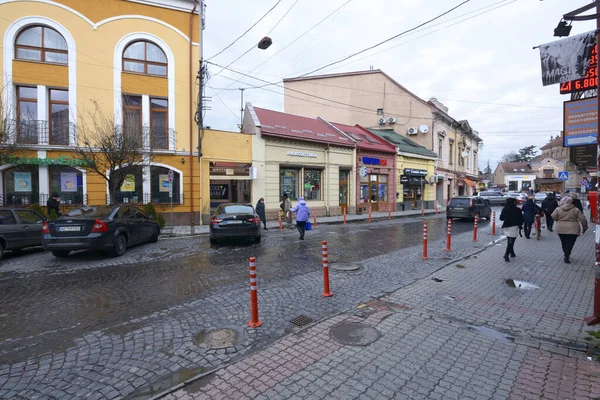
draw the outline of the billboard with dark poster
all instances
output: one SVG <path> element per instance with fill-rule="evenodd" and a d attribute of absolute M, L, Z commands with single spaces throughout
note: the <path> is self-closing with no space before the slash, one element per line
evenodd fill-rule
<path fill-rule="evenodd" d="M 543 87 L 545 86 L 584 78 L 592 62 L 592 55 L 596 39 L 597 31 L 591 31 L 545 44 L 539 46 L 541 63 Z"/>
<path fill-rule="evenodd" d="M 582 168 L 596 167 L 597 151 L 597 144 L 592 144 L 594 145 L 577 146 L 569 149 L 570 153 L 570 161 L 579 167 Z"/>

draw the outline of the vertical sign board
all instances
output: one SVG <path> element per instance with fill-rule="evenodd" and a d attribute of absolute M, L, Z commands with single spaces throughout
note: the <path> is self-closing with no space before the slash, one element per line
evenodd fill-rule
<path fill-rule="evenodd" d="M 598 100 L 595 96 L 594 98 L 586 98 L 578 100 L 568 101 L 564 103 L 564 138 L 563 146 L 568 147 L 587 145 L 597 143 L 598 125 Z"/>

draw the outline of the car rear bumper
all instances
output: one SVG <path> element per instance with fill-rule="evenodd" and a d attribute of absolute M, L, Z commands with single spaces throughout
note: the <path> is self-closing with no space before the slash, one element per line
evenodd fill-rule
<path fill-rule="evenodd" d="M 251 238 L 257 237 L 261 235 L 261 225 L 249 227 L 231 228 L 215 228 L 211 226 L 210 231 L 210 236 L 213 238 L 230 238 L 253 237 Z"/>
<path fill-rule="evenodd" d="M 111 248 L 113 244 L 112 238 L 107 235 L 93 233 L 85 237 L 53 237 L 48 234 L 44 234 L 42 237 L 42 246 L 46 251 L 61 250 L 106 250 Z"/>
<path fill-rule="evenodd" d="M 447 210 L 446 214 L 448 219 L 449 218 L 473 218 L 474 216 L 473 212 L 469 211 L 459 211 Z"/>

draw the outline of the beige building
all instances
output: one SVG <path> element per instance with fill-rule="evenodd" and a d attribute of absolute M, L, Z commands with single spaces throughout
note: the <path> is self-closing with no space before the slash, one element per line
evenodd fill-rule
<path fill-rule="evenodd" d="M 576 191 L 581 191 L 581 181 L 585 179 L 589 182 L 594 182 L 596 177 L 595 164 L 596 157 L 586 148 L 591 146 L 571 147 L 563 147 L 563 136 L 559 136 L 554 139 L 551 138 L 550 142 L 540 148 L 543 153 L 532 160 L 532 168 L 538 171 L 538 183 L 542 185 L 535 185 L 540 190 L 554 190 L 562 192 L 567 190 Z M 558 174 L 563 171 L 566 171 L 569 179 L 558 181 Z M 580 160 L 582 164 L 578 165 L 570 161 L 573 158 Z M 594 171 L 589 171 L 585 168 L 590 164 L 594 166 Z M 593 151 L 596 145 L 591 145 Z"/>
<path fill-rule="evenodd" d="M 432 106 L 423 100 L 380 70 L 372 70 L 346 73 L 284 79 L 284 112 L 311 117 L 317 115 L 326 120 L 351 125 L 357 124 L 368 129 L 391 129 L 402 135 L 409 136 L 411 140 L 433 151 L 432 128 Z"/>

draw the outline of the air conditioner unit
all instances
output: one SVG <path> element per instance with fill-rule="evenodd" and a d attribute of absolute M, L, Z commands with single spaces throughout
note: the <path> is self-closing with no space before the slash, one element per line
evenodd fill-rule
<path fill-rule="evenodd" d="M 431 176 L 427 178 L 430 184 L 437 184 L 438 179 L 437 175 L 432 175 L 434 176 Z"/>
<path fill-rule="evenodd" d="M 381 125 L 385 125 L 386 123 L 386 119 L 384 118 L 380 118 L 379 120 L 379 124 Z"/>
<path fill-rule="evenodd" d="M 410 127 L 409 129 L 408 127 L 408 134 L 410 135 L 414 135 L 418 134 L 418 129 L 414 127 Z"/>
<path fill-rule="evenodd" d="M 394 117 L 390 117 L 388 121 L 391 124 L 395 124 L 396 122 L 396 118 Z"/>

